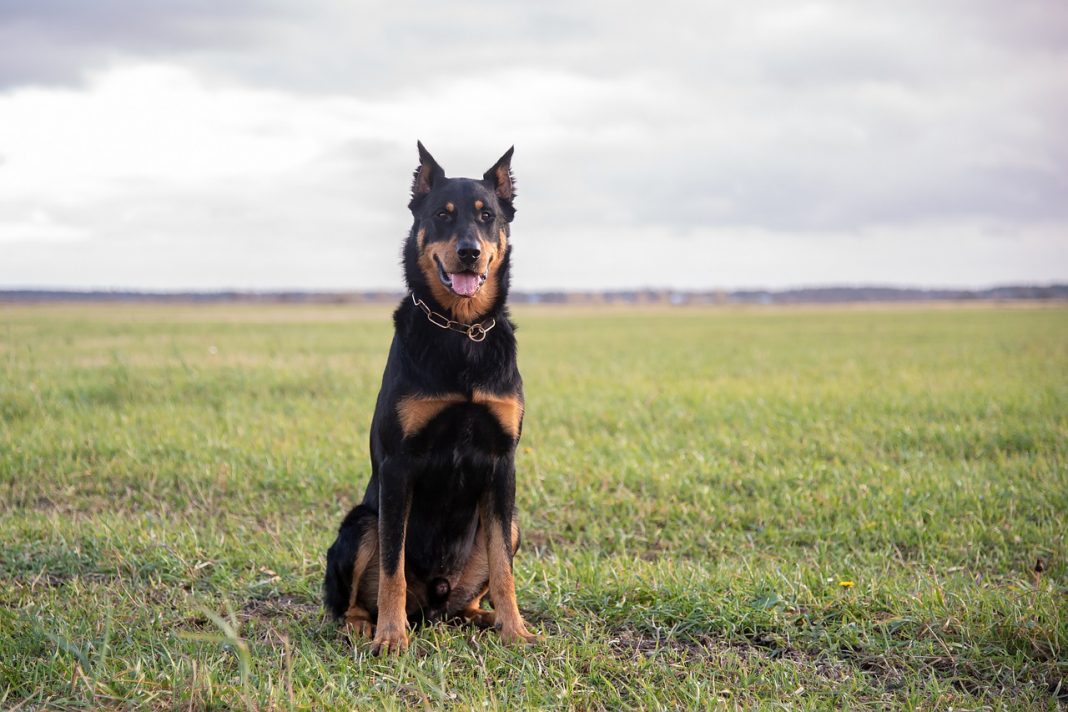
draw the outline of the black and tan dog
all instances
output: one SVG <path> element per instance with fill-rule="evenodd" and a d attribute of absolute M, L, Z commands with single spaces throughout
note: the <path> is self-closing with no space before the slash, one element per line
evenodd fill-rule
<path fill-rule="evenodd" d="M 362 503 L 347 514 L 328 553 L 324 589 L 326 608 L 359 635 L 373 638 L 372 653 L 404 651 L 408 646 L 407 625 L 418 620 L 459 619 L 497 628 L 506 642 L 532 642 L 516 603 L 512 561 L 520 540 L 514 512 L 515 482 L 514 457 L 524 414 L 523 386 L 517 366 L 514 327 L 505 308 L 509 285 L 509 225 L 514 216 L 514 183 L 510 168 L 511 148 L 481 179 L 449 178 L 420 142 L 410 205 L 415 220 L 403 250 L 405 276 L 410 292 L 394 313 L 395 330 L 372 423 L 370 438 L 372 473 Z M 482 609 L 481 601 L 488 592 L 494 610 Z"/>

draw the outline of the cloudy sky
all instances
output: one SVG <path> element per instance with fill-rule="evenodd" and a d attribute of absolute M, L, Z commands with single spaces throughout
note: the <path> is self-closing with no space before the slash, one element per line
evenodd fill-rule
<path fill-rule="evenodd" d="M 960 286 L 1068 281 L 1068 4 L 1060 0 L 942 0 L 935 2 L 583 2 L 579 1 L 414 3 L 194 1 L 151 3 L 134 0 L 4 0 L 0 5 L 0 287 L 399 289 L 399 246 L 411 223 L 406 204 L 418 137 L 451 175 L 479 176 L 512 143 L 519 192 L 513 236 L 517 288 L 715 287 L 877 284 Z"/>

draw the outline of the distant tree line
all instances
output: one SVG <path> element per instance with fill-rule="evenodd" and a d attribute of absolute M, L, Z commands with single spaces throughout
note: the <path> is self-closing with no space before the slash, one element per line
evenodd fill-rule
<path fill-rule="evenodd" d="M 925 289 L 869 286 L 843 287 L 818 287 L 777 290 L 720 290 L 692 291 L 661 289 L 598 291 L 565 291 L 513 292 L 510 299 L 514 303 L 537 304 L 655 304 L 678 305 L 711 304 L 817 304 L 878 302 L 1068 300 L 1068 283 L 1043 286 L 1031 285 L 1002 286 L 983 289 Z M 224 303 L 386 304 L 396 302 L 404 293 L 393 291 L 342 292 L 304 291 L 180 291 L 170 292 L 115 290 L 0 290 L 0 302 L 19 303 L 75 302 Z"/>

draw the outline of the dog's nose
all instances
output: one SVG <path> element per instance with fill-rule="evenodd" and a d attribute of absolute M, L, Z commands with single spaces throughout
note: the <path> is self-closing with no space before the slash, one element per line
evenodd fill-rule
<path fill-rule="evenodd" d="M 464 263 L 472 263 L 477 260 L 480 255 L 480 251 L 479 244 L 474 241 L 464 241 L 459 243 L 456 250 L 459 257 Z"/>

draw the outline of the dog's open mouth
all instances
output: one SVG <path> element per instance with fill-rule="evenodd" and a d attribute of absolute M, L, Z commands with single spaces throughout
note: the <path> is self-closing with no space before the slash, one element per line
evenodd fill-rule
<path fill-rule="evenodd" d="M 447 272 L 440 260 L 435 254 L 434 258 L 438 268 L 438 276 L 442 283 L 458 296 L 471 297 L 475 295 L 486 280 L 488 273 L 478 273 L 473 271 Z"/>

